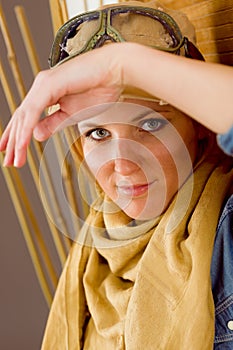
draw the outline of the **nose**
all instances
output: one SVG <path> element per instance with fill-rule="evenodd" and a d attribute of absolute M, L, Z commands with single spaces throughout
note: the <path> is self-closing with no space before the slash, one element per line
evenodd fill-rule
<path fill-rule="evenodd" d="M 128 137 L 127 139 L 118 138 L 114 143 L 115 145 L 114 170 L 118 173 L 125 176 L 130 175 L 134 172 L 138 170 L 139 168 L 136 150 L 136 145 L 134 141 Z"/>
<path fill-rule="evenodd" d="M 138 170 L 139 168 L 137 164 L 130 160 L 121 158 L 116 158 L 114 162 L 114 168 L 115 172 L 116 172 L 124 176 L 126 176 L 130 175 Z"/>

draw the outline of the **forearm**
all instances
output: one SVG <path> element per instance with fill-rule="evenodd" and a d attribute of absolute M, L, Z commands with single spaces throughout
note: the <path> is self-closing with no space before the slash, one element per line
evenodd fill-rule
<path fill-rule="evenodd" d="M 138 45 L 131 44 L 124 48 L 124 55 L 127 56 L 127 50 L 129 50 L 128 57 L 133 57 L 133 59 L 124 60 L 124 83 L 129 84 L 147 91 L 147 92 L 164 100 L 186 113 L 217 133 L 224 133 L 233 125 L 233 68 L 228 66 L 203 62 L 185 58 L 149 48 L 143 48 Z"/>

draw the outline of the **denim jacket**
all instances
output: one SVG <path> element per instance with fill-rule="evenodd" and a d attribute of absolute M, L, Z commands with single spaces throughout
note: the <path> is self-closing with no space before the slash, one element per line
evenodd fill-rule
<path fill-rule="evenodd" d="M 227 133 L 223 134 L 221 134 L 217 135 L 217 140 L 220 147 L 225 153 L 229 155 L 233 155 L 233 126 Z"/>
<path fill-rule="evenodd" d="M 213 254 L 211 270 L 212 288 L 215 306 L 215 333 L 214 350 L 233 350 L 233 194 L 229 199 L 224 209 L 220 218 L 217 230 Z"/>

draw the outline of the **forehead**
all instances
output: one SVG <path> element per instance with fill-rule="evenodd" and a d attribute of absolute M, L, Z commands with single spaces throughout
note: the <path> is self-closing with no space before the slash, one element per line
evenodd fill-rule
<path fill-rule="evenodd" d="M 169 115 L 169 119 L 175 118 L 178 112 L 179 113 L 176 109 L 169 105 L 162 105 L 158 102 L 154 101 L 136 100 L 128 99 L 123 102 L 119 102 L 107 104 L 103 107 L 100 114 L 98 107 L 95 114 L 95 108 L 93 108 L 92 117 L 79 122 L 78 126 L 81 132 L 87 129 L 95 127 L 99 125 L 103 126 L 103 125 L 116 123 L 127 124 L 131 124 L 133 125 L 144 118 L 165 118 Z"/>

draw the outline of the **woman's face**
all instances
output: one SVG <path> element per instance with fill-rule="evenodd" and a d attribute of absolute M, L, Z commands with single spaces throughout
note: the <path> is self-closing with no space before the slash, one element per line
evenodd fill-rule
<path fill-rule="evenodd" d="M 197 136 L 192 120 L 171 106 L 167 105 L 160 105 L 156 102 L 152 102 L 136 100 L 128 100 L 123 103 L 116 103 L 102 113 L 95 117 L 81 122 L 78 125 L 81 137 L 85 162 L 106 194 L 131 218 L 143 220 L 157 217 L 164 211 L 179 188 L 185 181 L 192 171 L 192 166 L 197 154 Z"/>

